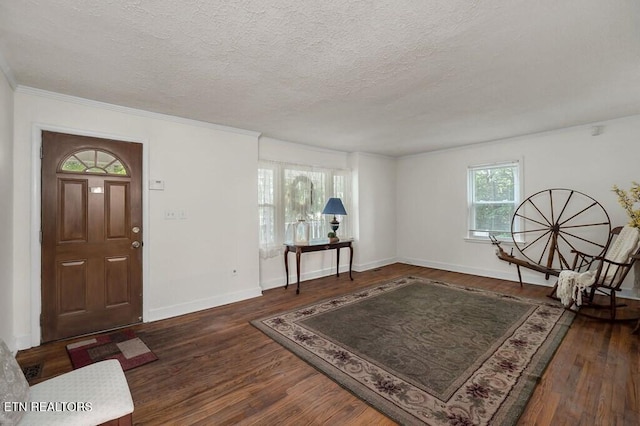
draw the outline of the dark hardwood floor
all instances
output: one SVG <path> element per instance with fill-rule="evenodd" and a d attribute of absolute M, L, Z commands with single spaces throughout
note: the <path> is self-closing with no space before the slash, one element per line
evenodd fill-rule
<path fill-rule="evenodd" d="M 134 424 L 281 425 L 385 425 L 394 423 L 285 349 L 249 324 L 250 320 L 365 287 L 381 281 L 409 274 L 510 294 L 543 299 L 549 291 L 547 287 L 528 285 L 521 288 L 517 283 L 401 264 L 355 274 L 352 282 L 346 274 L 302 282 L 300 295 L 295 295 L 295 288 L 267 290 L 262 297 L 165 320 L 132 327 L 157 355 L 160 360 L 126 372 L 135 405 Z M 632 335 L 633 323 L 608 323 L 577 317 L 534 392 L 520 421 L 521 425 L 640 425 L 640 336 Z M 64 346 L 76 339 L 47 344 L 21 352 L 16 356 L 22 366 L 43 362 L 41 381 L 72 369 Z M 636 309 L 640 304 L 633 301 L 631 308 Z"/>

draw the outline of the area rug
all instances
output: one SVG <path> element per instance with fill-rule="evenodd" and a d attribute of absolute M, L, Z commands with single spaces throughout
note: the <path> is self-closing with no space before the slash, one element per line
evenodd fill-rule
<path fill-rule="evenodd" d="M 116 332 L 97 336 L 67 345 L 66 348 L 71 360 L 74 369 L 76 369 L 96 362 L 108 359 L 117 359 L 120 363 L 124 371 L 132 369 L 159 359 L 132 330 L 123 330 Z"/>
<path fill-rule="evenodd" d="M 377 409 L 402 424 L 455 425 L 507 425 L 516 423 L 544 369 L 559 345 L 575 315 L 551 301 L 543 302 L 448 284 L 415 277 L 403 277 L 353 293 L 261 319 L 252 321 L 253 325 Z"/>

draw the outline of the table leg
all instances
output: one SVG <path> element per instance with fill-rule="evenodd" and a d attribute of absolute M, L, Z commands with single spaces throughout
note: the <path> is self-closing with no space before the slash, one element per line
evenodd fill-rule
<path fill-rule="evenodd" d="M 301 251 L 300 249 L 296 249 L 296 261 L 297 281 L 297 285 L 296 294 L 300 294 L 300 265 Z"/>
<path fill-rule="evenodd" d="M 289 284 L 289 277 L 288 258 L 289 249 L 288 245 L 285 249 L 284 254 L 284 262 L 285 266 L 286 282 L 285 289 L 287 289 Z"/>
<path fill-rule="evenodd" d="M 336 276 L 339 277 L 339 273 L 340 255 L 340 247 L 336 248 L 336 254 L 337 268 L 337 272 Z"/>
<path fill-rule="evenodd" d="M 350 253 L 349 270 L 349 275 L 351 280 L 353 280 L 352 273 L 353 252 L 353 248 L 352 245 L 349 245 Z"/>

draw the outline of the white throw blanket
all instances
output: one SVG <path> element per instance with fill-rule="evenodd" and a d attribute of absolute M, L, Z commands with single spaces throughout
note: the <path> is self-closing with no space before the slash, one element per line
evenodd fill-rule
<path fill-rule="evenodd" d="M 637 248 L 640 241 L 640 233 L 638 228 L 625 225 L 617 237 L 613 242 L 605 255 L 605 259 L 619 263 L 628 263 L 629 257 Z"/>
<path fill-rule="evenodd" d="M 556 292 L 557 295 L 560 299 L 562 304 L 567 307 L 574 303 L 578 306 L 582 306 L 582 294 L 583 290 L 587 289 L 595 282 L 595 273 L 591 271 L 581 273 L 569 270 L 564 270 L 560 272 Z"/>
<path fill-rule="evenodd" d="M 577 307 L 582 305 L 582 292 L 594 284 L 595 280 L 595 271 L 589 271 L 581 273 L 569 270 L 564 270 L 560 272 L 557 286 L 556 293 L 564 306 L 569 306 L 574 303 Z M 604 257 L 608 261 L 624 264 L 630 262 L 630 256 L 635 253 L 640 245 L 640 229 L 627 225 L 626 224 L 612 243 Z M 599 282 L 603 282 L 611 284 L 615 276 L 619 269 L 617 266 L 605 263 L 603 266 L 606 276 L 600 278 Z"/>
<path fill-rule="evenodd" d="M 629 263 L 630 257 L 637 250 L 640 243 L 640 232 L 638 228 L 625 225 L 606 252 L 605 259 L 617 263 Z M 619 268 L 612 265 L 608 268 L 606 275 L 605 282 L 611 282 L 613 279 Z"/>

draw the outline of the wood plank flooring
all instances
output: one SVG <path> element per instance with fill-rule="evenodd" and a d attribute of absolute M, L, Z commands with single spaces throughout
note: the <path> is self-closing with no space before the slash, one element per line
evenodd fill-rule
<path fill-rule="evenodd" d="M 261 297 L 166 320 L 139 325 L 133 328 L 157 355 L 160 360 L 126 372 L 135 405 L 134 423 L 140 425 L 179 424 L 225 425 L 391 425 L 395 423 L 348 392 L 250 325 L 250 320 L 307 304 L 407 274 L 505 293 L 543 299 L 549 291 L 547 287 L 528 285 L 521 288 L 517 283 L 401 264 L 394 265 L 354 274 L 354 282 L 346 274 L 302 282 L 300 295 L 295 295 L 295 288 L 267 290 Z M 633 323 L 608 323 L 577 317 L 537 387 L 518 425 L 640 425 L 640 336 L 632 335 Z M 19 352 L 17 358 L 22 366 L 43 362 L 42 380 L 72 370 L 64 345 L 79 339 L 70 339 Z M 640 307 L 639 303 L 633 302 L 633 309 Z"/>

